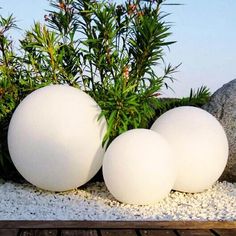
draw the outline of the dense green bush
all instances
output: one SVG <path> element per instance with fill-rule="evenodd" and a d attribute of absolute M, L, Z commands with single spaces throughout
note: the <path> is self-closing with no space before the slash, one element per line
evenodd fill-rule
<path fill-rule="evenodd" d="M 173 74 L 179 66 L 166 65 L 162 75 L 158 75 L 155 68 L 164 64 L 164 48 L 175 42 L 167 41 L 170 34 L 170 26 L 165 20 L 166 14 L 160 10 L 165 0 L 148 1 L 130 0 L 121 6 L 107 1 L 79 0 L 56 0 L 50 2 L 52 8 L 45 16 L 45 24 L 35 23 L 31 30 L 27 31 L 23 40 L 19 42 L 19 50 L 14 49 L 12 41 L 9 36 L 12 29 L 16 28 L 15 21 L 12 16 L 5 18 L 0 16 L 0 175 L 5 178 L 9 178 L 13 166 L 10 160 L 7 145 L 7 130 L 12 113 L 23 98 L 36 89 L 51 84 L 67 84 L 81 89 L 89 94 L 95 99 L 102 109 L 102 113 L 108 121 L 108 131 L 104 140 L 110 142 L 118 135 L 129 129 L 141 127 L 148 128 L 153 119 L 168 109 L 181 105 L 200 105 L 205 103 L 209 96 L 209 92 L 204 86 L 189 98 L 177 99 L 158 99 L 159 92 L 163 86 L 168 87 L 168 83 L 173 81 Z"/>

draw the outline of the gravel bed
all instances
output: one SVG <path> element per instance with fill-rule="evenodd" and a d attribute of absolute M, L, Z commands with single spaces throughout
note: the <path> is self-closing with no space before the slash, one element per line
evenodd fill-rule
<path fill-rule="evenodd" d="M 138 220 L 155 220 L 160 221 L 165 220 L 169 221 L 176 220 L 236 220 L 236 183 L 218 182 L 210 189 L 202 193 L 192 194 L 181 193 L 176 191 L 172 191 L 169 196 L 154 205 L 148 206 L 139 206 L 124 204 L 115 200 L 102 182 L 90 183 L 82 188 L 60 193 L 55 193 L 41 190 L 29 184 L 19 184 L 11 182 L 6 182 L 0 181 L 0 220 Z"/>

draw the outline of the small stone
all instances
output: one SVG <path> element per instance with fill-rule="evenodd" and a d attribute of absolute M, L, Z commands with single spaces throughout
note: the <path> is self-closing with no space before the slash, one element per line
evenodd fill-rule
<path fill-rule="evenodd" d="M 0 220 L 115 220 L 157 220 L 161 221 L 168 220 L 227 220 L 229 221 L 236 220 L 236 184 L 225 182 L 218 182 L 211 188 L 207 191 L 197 194 L 192 194 L 177 192 L 173 192 L 165 199 L 153 205 L 147 206 L 140 206 L 125 204 L 109 198 L 110 194 L 106 188 L 104 183 L 95 183 L 87 185 L 85 189 L 72 190 L 65 193 L 58 194 L 40 190 L 28 184 L 22 185 L 14 183 L 5 182 L 0 185 L 0 197 L 1 201 L 0 208 Z M 94 194 L 86 194 L 92 192 Z"/>

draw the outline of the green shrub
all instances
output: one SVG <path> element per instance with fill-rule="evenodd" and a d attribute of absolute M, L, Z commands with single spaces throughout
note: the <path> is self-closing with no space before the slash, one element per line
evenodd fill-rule
<path fill-rule="evenodd" d="M 158 99 L 158 92 L 164 86 L 168 87 L 168 83 L 173 81 L 173 74 L 178 66 L 167 65 L 160 76 L 154 69 L 164 63 L 164 48 L 175 42 L 167 41 L 170 34 L 170 26 L 165 20 L 166 15 L 161 10 L 164 0 L 149 1 L 131 0 L 122 5 L 118 5 L 107 1 L 100 2 L 89 0 L 55 0 L 50 3 L 52 8 L 45 17 L 45 24 L 35 23 L 31 30 L 26 32 L 24 39 L 20 41 L 20 48 L 17 52 L 13 47 L 13 43 L 9 36 L 10 30 L 16 27 L 14 18 L 11 16 L 7 18 L 0 17 L 0 128 L 0 174 L 5 178 L 10 178 L 9 170 L 14 170 L 7 147 L 7 130 L 12 113 L 23 98 L 36 89 L 51 84 L 67 84 L 81 89 L 89 94 L 95 99 L 102 109 L 102 113 L 108 121 L 108 131 L 104 139 L 109 143 L 118 135 L 129 129 L 142 127 L 146 128 L 150 127 L 150 122 L 167 109 L 184 104 L 198 105 L 206 102 L 209 96 L 209 91 L 205 88 L 200 89 L 197 93 L 181 100 L 166 100 Z"/>

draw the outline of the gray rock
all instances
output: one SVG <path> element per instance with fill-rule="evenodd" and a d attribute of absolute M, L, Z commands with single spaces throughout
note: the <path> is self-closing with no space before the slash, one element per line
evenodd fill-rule
<path fill-rule="evenodd" d="M 236 182 L 236 79 L 234 79 L 216 91 L 211 97 L 209 103 L 203 106 L 203 110 L 204 109 L 213 115 L 217 118 L 224 128 L 226 132 L 229 144 L 229 157 L 227 165 L 220 179 L 222 181 L 224 180 L 232 182 Z"/>

